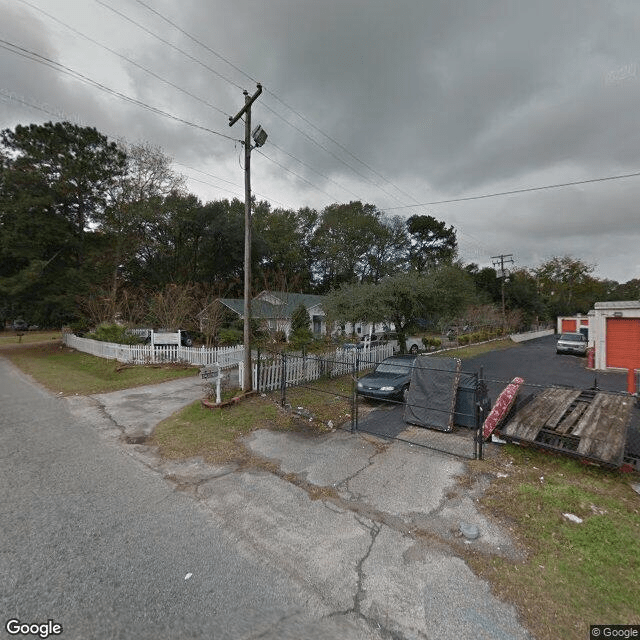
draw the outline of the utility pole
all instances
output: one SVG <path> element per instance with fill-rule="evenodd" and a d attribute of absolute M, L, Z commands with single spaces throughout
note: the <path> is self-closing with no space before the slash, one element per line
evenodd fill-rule
<path fill-rule="evenodd" d="M 233 126 L 244 113 L 245 117 L 245 221 L 244 248 L 244 323 L 243 327 L 244 363 L 243 386 L 245 393 L 252 390 L 252 367 L 250 334 L 251 306 L 251 186 L 250 177 L 251 137 L 251 106 L 262 92 L 262 86 L 258 82 L 257 89 L 253 96 L 249 96 L 248 92 L 244 90 L 245 105 L 234 117 L 230 117 L 229 127 Z"/>
<path fill-rule="evenodd" d="M 500 264 L 500 270 L 498 277 L 501 278 L 502 315 L 503 330 L 506 326 L 505 292 L 506 271 L 505 268 L 505 263 L 513 263 L 513 254 L 503 254 L 491 257 L 495 269 Z"/>

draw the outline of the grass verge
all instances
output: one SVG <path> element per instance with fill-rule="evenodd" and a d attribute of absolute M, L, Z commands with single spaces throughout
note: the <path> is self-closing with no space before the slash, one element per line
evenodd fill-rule
<path fill-rule="evenodd" d="M 7 330 L 0 333 L 0 347 L 19 348 L 21 345 L 54 341 L 59 341 L 61 338 L 61 331 L 31 331 L 23 332 L 21 336 L 16 332 Z"/>
<path fill-rule="evenodd" d="M 198 456 L 213 464 L 245 459 L 246 451 L 238 439 L 254 430 L 263 428 L 312 432 L 317 434 L 329 431 L 350 419 L 351 403 L 349 396 L 352 382 L 348 375 L 340 378 L 319 380 L 308 386 L 287 389 L 286 401 L 291 410 L 281 407 L 279 393 L 248 397 L 238 404 L 219 409 L 206 409 L 196 402 L 157 425 L 150 443 L 158 446 L 162 456 L 174 459 Z"/>
<path fill-rule="evenodd" d="M 63 346 L 60 341 L 35 344 L 26 344 L 19 347 L 0 347 L 0 354 L 12 361 L 15 365 L 52 391 L 68 395 L 74 394 L 87 395 L 112 391 L 196 375 L 199 368 L 177 365 L 153 366 L 131 366 L 76 351 Z"/>
<path fill-rule="evenodd" d="M 516 604 L 527 625 L 538 640 L 581 640 L 589 635 L 589 624 L 640 624 L 640 497 L 630 486 L 629 477 L 619 473 L 585 465 L 576 460 L 516 446 L 506 446 L 500 462 L 478 461 L 471 464 L 475 472 L 488 473 L 496 477 L 481 502 L 484 509 L 503 523 L 526 550 L 527 561 L 519 562 L 470 554 L 467 560 L 476 573 L 489 580 L 498 596 Z M 582 524 L 573 522 L 562 514 L 572 514 L 582 519 Z"/>
<path fill-rule="evenodd" d="M 495 340 L 489 342 L 461 347 L 433 353 L 433 357 L 456 357 L 464 360 L 493 351 L 502 350 L 518 346 L 517 343 L 506 337 L 505 339 Z"/>

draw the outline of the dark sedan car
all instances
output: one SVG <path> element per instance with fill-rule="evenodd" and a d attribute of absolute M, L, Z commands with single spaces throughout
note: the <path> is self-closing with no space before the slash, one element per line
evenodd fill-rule
<path fill-rule="evenodd" d="M 362 396 L 373 399 L 406 401 L 413 368 L 415 364 L 416 356 L 410 355 L 388 357 L 376 367 L 374 371 L 360 378 L 357 385 L 357 393 Z"/>

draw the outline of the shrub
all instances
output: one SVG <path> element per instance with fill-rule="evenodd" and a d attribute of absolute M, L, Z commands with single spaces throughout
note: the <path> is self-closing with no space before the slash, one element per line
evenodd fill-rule
<path fill-rule="evenodd" d="M 301 349 L 313 342 L 313 334 L 309 328 L 299 328 L 292 332 L 289 338 L 289 342 L 294 349 Z"/>
<path fill-rule="evenodd" d="M 441 347 L 442 343 L 441 339 L 434 337 L 423 337 L 422 342 L 426 349 L 432 348 L 437 349 Z"/>
<path fill-rule="evenodd" d="M 99 325 L 94 332 L 87 335 L 88 338 L 100 341 L 121 344 L 128 344 L 128 345 L 141 343 L 143 340 L 127 332 L 127 328 L 116 324 L 110 324 L 104 323 Z"/>
<path fill-rule="evenodd" d="M 220 345 L 225 346 L 233 346 L 239 344 L 243 342 L 243 333 L 240 329 L 232 328 L 227 328 L 223 329 L 220 329 L 218 336 L 218 341 Z"/>

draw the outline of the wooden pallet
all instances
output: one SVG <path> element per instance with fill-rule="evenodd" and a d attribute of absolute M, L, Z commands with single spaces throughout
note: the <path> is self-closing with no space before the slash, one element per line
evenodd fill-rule
<path fill-rule="evenodd" d="M 520 443 L 531 443 L 541 447 L 563 452 L 573 456 L 615 467 L 622 465 L 629 421 L 631 417 L 632 399 L 628 396 L 606 393 L 591 389 L 582 391 L 574 389 L 548 388 L 534 398 L 516 414 L 499 432 L 503 439 Z"/>

